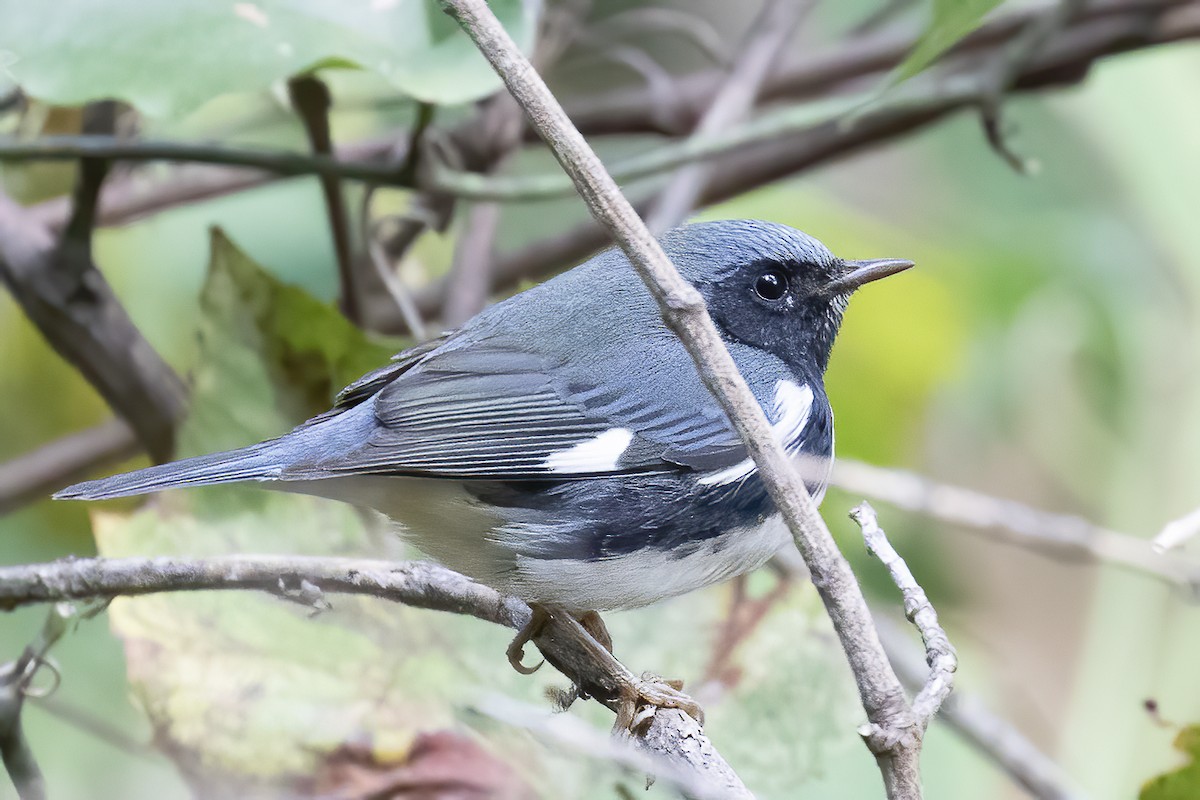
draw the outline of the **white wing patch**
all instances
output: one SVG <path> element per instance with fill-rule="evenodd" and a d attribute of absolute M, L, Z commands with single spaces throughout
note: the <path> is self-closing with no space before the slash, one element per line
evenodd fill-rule
<path fill-rule="evenodd" d="M 807 384 L 799 385 L 792 381 L 784 380 L 776 384 L 772 415 L 775 419 L 772 426 L 775 437 L 785 445 L 799 438 L 811 415 L 813 396 L 812 389 Z M 746 459 L 732 466 L 700 478 L 698 482 L 702 485 L 725 485 L 742 479 L 754 471 L 754 464 L 750 459 Z"/>
<path fill-rule="evenodd" d="M 574 474 L 616 471 L 619 459 L 633 440 L 633 432 L 626 428 L 612 428 L 601 433 L 591 439 L 575 445 L 567 449 L 550 454 L 544 461 L 544 466 L 558 473 Z"/>

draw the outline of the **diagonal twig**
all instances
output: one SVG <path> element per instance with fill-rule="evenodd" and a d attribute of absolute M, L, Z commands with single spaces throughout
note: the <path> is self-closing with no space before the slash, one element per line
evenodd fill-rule
<path fill-rule="evenodd" d="M 0 278 L 48 342 L 96 388 L 112 408 L 132 426 L 143 446 L 158 460 L 166 460 L 173 449 L 175 427 L 184 407 L 183 383 L 142 337 L 90 257 L 90 230 L 87 242 L 74 236 L 59 243 L 44 224 L 4 194 L 0 192 Z M 95 189 L 81 188 L 76 194 L 83 199 L 92 195 Z M 84 172 L 84 182 L 92 172 Z"/>
<path fill-rule="evenodd" d="M 131 427 L 124 420 L 115 419 L 58 439 L 0 465 L 0 515 L 15 510 L 29 502 L 46 499 L 53 492 L 92 473 L 97 468 L 135 455 L 142 450 Z"/>
<path fill-rule="evenodd" d="M 921 635 L 929 668 L 929 674 L 912 704 L 912 710 L 922 728 L 926 727 L 953 689 L 954 674 L 957 669 L 957 655 L 938 619 L 936 611 L 904 560 L 889 542 L 884 531 L 879 525 L 873 508 L 863 501 L 850 512 L 850 516 L 861 528 L 867 551 L 884 565 L 903 597 L 906 617 L 915 625 Z"/>

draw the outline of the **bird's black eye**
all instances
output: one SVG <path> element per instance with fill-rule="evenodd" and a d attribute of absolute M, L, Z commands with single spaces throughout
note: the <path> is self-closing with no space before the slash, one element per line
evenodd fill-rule
<path fill-rule="evenodd" d="M 786 292 L 788 287 L 787 277 L 784 272 L 777 268 L 771 268 L 758 276 L 754 285 L 754 290 L 757 295 L 765 300 L 772 301 L 780 300 Z"/>

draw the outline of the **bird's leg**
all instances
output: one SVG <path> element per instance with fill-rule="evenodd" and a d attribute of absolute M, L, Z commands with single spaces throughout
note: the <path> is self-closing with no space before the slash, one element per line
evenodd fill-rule
<path fill-rule="evenodd" d="M 524 646 L 542 633 L 546 623 L 552 617 L 545 607 L 539 604 L 530 603 L 531 618 L 517 633 L 507 648 L 506 652 L 510 665 L 518 672 L 524 675 L 530 675 L 537 671 L 545 661 L 541 661 L 530 667 L 523 664 Z"/>
<path fill-rule="evenodd" d="M 593 611 L 579 616 L 565 615 L 564 621 L 582 644 L 590 650 L 598 661 L 610 664 L 609 672 L 616 677 L 619 685 L 617 716 L 614 728 L 618 730 L 631 730 L 651 717 L 655 708 L 678 708 L 703 724 L 704 716 L 701 707 L 689 696 L 682 692 L 683 681 L 669 681 L 646 672 L 639 678 L 633 676 L 611 653 L 611 639 L 599 615 Z"/>

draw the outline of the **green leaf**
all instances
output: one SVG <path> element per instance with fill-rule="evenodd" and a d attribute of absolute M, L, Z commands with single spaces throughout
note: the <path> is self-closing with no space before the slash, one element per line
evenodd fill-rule
<path fill-rule="evenodd" d="M 242 446 L 263 438 L 280 435 L 299 422 L 327 409 L 337 391 L 363 374 L 386 363 L 401 346 L 400 342 L 369 339 L 331 306 L 271 276 L 237 249 L 221 231 L 212 231 L 209 274 L 200 299 L 202 318 L 198 334 L 200 354 L 192 376 L 192 407 L 180 435 L 180 455 L 193 455 Z"/>
<path fill-rule="evenodd" d="M 1139 794 L 1139 800 L 1192 800 L 1200 796 L 1200 726 L 1194 725 L 1184 728 L 1177 736 L 1174 743 L 1176 749 L 1187 755 L 1189 759 L 1188 763 L 1180 768 L 1152 779 L 1145 784 Z"/>
<path fill-rule="evenodd" d="M 893 72 L 886 85 L 894 86 L 918 74 L 935 61 L 938 57 L 979 26 L 984 16 L 999 4 L 1002 0 L 933 0 L 932 15 L 930 23 L 910 54 Z"/>
<path fill-rule="evenodd" d="M 0 63 L 31 96 L 67 106 L 110 97 L 125 100 L 152 117 L 180 116 L 216 96 L 231 92 L 263 90 L 278 80 L 312 69 L 354 65 L 380 74 L 403 93 L 426 102 L 444 104 L 466 103 L 493 91 L 501 85 L 491 68 L 433 0 L 280 0 L 144 2 L 140 0 L 57 0 L 45 3 L 0 3 Z M 539 3 L 535 0 L 494 0 L 489 4 L 522 48 L 531 46 Z"/>

